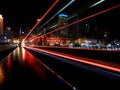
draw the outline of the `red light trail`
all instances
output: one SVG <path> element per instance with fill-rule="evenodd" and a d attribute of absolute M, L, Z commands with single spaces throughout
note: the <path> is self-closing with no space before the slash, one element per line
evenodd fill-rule
<path fill-rule="evenodd" d="M 45 34 L 47 35 L 57 31 L 68 27 L 77 23 L 79 23 L 86 20 L 99 15 L 109 11 L 117 8 L 120 7 L 120 4 L 117 4 L 119 5 L 113 6 L 111 7 L 96 13 L 91 15 L 84 18 L 71 23 L 64 26 L 58 28 L 47 33 Z M 41 35 L 41 36 L 33 38 L 32 39 L 34 40 L 39 38 L 45 35 Z"/>
<path fill-rule="evenodd" d="M 65 58 L 75 61 L 90 65 L 91 65 L 102 68 L 113 71 L 118 72 L 120 73 L 120 65 L 118 64 L 108 62 L 104 61 L 95 60 L 86 58 L 82 58 L 75 56 L 67 54 L 60 53 L 52 51 L 40 49 L 29 47 L 26 48 L 33 49 L 39 51 L 40 51 L 54 55 L 64 58 Z"/>
<path fill-rule="evenodd" d="M 96 13 L 86 17 L 82 19 L 76 21 L 69 24 L 56 29 L 50 32 L 46 33 L 47 34 L 45 35 L 50 34 L 54 32 L 65 28 L 75 24 L 86 20 L 93 17 L 104 13 L 114 9 L 120 7 L 120 4 L 117 5 L 109 8 Z"/>
<path fill-rule="evenodd" d="M 38 21 L 33 27 L 32 30 L 31 28 L 29 32 L 23 40 L 22 42 L 24 42 L 26 39 L 31 33 L 35 28 L 44 18 L 53 8 L 59 1 L 60 0 L 56 0 L 46 12 Z"/>

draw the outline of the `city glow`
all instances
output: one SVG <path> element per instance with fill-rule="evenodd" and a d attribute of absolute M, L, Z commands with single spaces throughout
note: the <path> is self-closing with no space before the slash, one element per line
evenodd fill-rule
<path fill-rule="evenodd" d="M 17 40 L 12 41 L 17 44 L 19 44 L 19 42 L 21 41 Z"/>

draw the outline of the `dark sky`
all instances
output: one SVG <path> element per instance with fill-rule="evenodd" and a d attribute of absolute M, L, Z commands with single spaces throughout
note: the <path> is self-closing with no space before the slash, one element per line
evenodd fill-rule
<path fill-rule="evenodd" d="M 25 26 L 31 26 L 35 24 L 37 19 L 41 17 L 48 9 L 55 1 L 56 0 L 0 0 L 0 14 L 2 14 L 4 18 L 4 26 L 6 26 L 19 27 L 21 24 Z M 58 4 L 54 7 L 50 13 L 46 16 L 44 20 L 46 20 L 52 16 L 56 12 L 60 9 L 60 7 L 64 6 L 66 3 L 70 1 L 71 0 L 59 0 Z M 78 0 L 80 1 L 79 3 L 80 5 L 78 6 L 81 6 L 85 4 L 83 3 L 88 3 L 89 1 L 89 0 Z M 91 0 L 90 1 L 94 1 L 95 0 Z M 109 1 L 111 0 L 107 0 Z"/>
<path fill-rule="evenodd" d="M 13 28 L 15 27 L 20 28 L 21 24 L 24 27 L 28 26 L 29 27 L 33 27 L 35 24 L 38 18 L 41 18 L 42 16 L 55 1 L 56 0 L 0 0 L 0 14 L 2 14 L 4 18 L 4 27 L 9 26 Z M 44 24 L 46 20 L 47 20 L 52 16 L 59 10 L 71 0 L 59 0 L 58 4 L 54 7 L 50 13 L 44 18 L 41 24 Z M 90 3 L 94 1 L 100 1 L 98 0 L 76 0 L 76 3 L 78 3 L 77 7 L 83 7 L 88 3 Z M 111 13 L 108 15 L 107 15 L 106 19 L 109 15 L 108 22 L 110 18 L 114 20 L 111 21 L 118 21 L 118 23 L 120 19 L 118 19 L 119 15 L 120 15 L 119 10 L 116 11 L 119 13 L 114 12 L 113 11 L 114 15 Z M 81 17 L 83 15 L 85 18 L 85 15 L 88 16 L 88 14 L 92 14 L 90 13 L 94 11 L 100 10 L 100 8 L 96 8 L 98 9 L 92 10 L 90 11 L 89 9 L 84 13 L 85 12 L 81 13 L 80 14 Z M 116 1 L 115 5 L 116 3 L 117 5 L 119 1 L 120 3 L 120 0 L 105 0 L 109 2 L 108 4 L 112 4 L 111 5 Z M 66 12 L 72 12 L 73 8 L 74 9 L 73 7 L 76 7 L 76 4 L 72 4 L 72 8 L 68 8 Z M 106 5 L 102 4 L 104 5 L 102 6 L 107 6 L 107 3 Z M 113 22 L 112 26 L 114 24 Z"/>
<path fill-rule="evenodd" d="M 34 25 L 35 24 L 37 19 L 41 17 L 42 17 L 42 16 L 55 1 L 56 0 L 0 0 L 0 14 L 2 14 L 4 18 L 4 27 L 8 26 L 15 27 L 20 27 L 21 25 L 24 26 L 30 26 L 30 27 Z M 58 5 L 62 2 L 64 3 L 65 1 L 64 0 L 60 0 Z M 50 16 L 51 15 L 46 15 L 48 16 L 45 18 L 49 18 Z M 52 16 L 53 12 L 51 12 L 51 14 Z M 58 9 L 54 9 L 54 11 L 56 10 Z M 55 7 L 56 8 L 59 6 Z M 69 0 L 65 0 L 67 1 Z"/>

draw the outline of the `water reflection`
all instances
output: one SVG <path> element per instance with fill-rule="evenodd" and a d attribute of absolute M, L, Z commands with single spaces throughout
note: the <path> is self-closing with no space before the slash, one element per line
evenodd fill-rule
<path fill-rule="evenodd" d="M 0 63 L 0 90 L 9 90 L 7 89 L 16 90 L 20 89 L 22 90 L 23 88 L 26 89 L 30 89 L 37 90 L 39 87 L 39 89 L 44 88 L 43 90 L 62 90 L 63 88 L 67 88 L 63 90 L 71 90 L 71 88 L 72 86 L 67 84 L 62 78 L 54 74 L 52 70 L 51 72 L 50 69 L 46 66 L 39 60 L 33 56 L 33 55 L 23 48 L 21 47 L 17 47 L 16 50 L 13 51 L 4 61 Z M 67 89 L 68 88 L 70 89 Z"/>
<path fill-rule="evenodd" d="M 0 64 L 0 86 L 2 86 L 4 82 L 5 79 L 5 75 L 4 70 L 2 64 Z"/>
<path fill-rule="evenodd" d="M 7 63 L 8 72 L 10 72 L 12 66 L 12 62 L 11 61 L 10 56 L 8 56 Z"/>
<path fill-rule="evenodd" d="M 36 58 L 30 53 L 28 52 L 23 48 L 21 49 L 22 51 L 22 58 L 24 66 L 26 66 L 30 67 L 31 70 L 35 71 L 36 74 L 42 77 L 42 79 L 45 79 L 46 75 L 44 71 L 43 66 L 40 61 Z"/>

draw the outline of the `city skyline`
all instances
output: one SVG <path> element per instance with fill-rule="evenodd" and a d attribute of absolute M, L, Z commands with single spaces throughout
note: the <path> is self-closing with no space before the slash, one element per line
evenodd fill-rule
<path fill-rule="evenodd" d="M 0 12 L 3 13 L 4 21 L 4 28 L 9 27 L 15 32 L 19 33 L 20 28 L 24 28 L 22 30 L 24 31 L 26 27 L 30 27 L 28 28 L 30 29 L 34 26 L 37 21 L 50 7 L 55 1 L 56 0 L 52 0 L 49 4 L 49 2 L 45 3 L 40 0 L 32 1 L 29 2 L 29 5 L 28 5 L 22 1 L 17 1 L 17 2 L 13 0 L 12 1 L 6 0 L 4 0 L 1 5 L 1 7 Z M 46 15 L 45 17 L 41 22 L 39 26 L 40 27 L 35 27 L 43 31 L 44 28 L 53 27 L 55 22 L 56 24 L 58 21 L 58 17 L 60 13 L 68 15 L 68 24 L 69 24 L 73 21 L 75 21 L 83 19 L 105 10 L 106 9 L 114 6 L 118 4 L 119 0 L 114 1 L 114 0 L 109 1 L 105 0 L 98 0 L 94 1 L 82 0 L 78 1 L 72 0 L 65 0 L 67 1 L 60 0 L 56 5 L 51 11 L 51 12 Z M 120 9 L 118 7 L 117 9 L 111 10 L 102 14 L 103 15 L 97 15 L 91 18 L 84 20 L 86 21 L 80 22 L 78 23 L 78 27 L 81 27 L 81 28 L 71 28 L 74 29 L 79 29 L 78 32 L 74 32 L 75 35 L 73 36 L 78 36 L 78 39 L 80 35 L 79 34 L 84 37 L 87 35 L 88 36 L 95 35 L 91 37 L 96 37 L 95 33 L 93 32 L 97 32 L 94 30 L 99 30 L 100 33 L 101 28 L 103 33 L 105 33 L 106 32 L 102 30 L 108 30 L 106 31 L 110 32 L 111 36 L 119 38 L 119 23 L 118 23 L 120 19 L 119 17 L 120 13 L 119 14 Z M 90 25 L 90 29 L 86 32 L 85 25 Z M 50 22 L 47 22 L 54 16 L 55 16 L 54 20 Z M 101 1 L 101 3 L 97 4 L 99 3 L 96 1 Z M 81 32 L 82 26 L 84 29 L 82 30 L 82 34 Z M 44 27 L 41 28 L 42 24 Z M 97 27 L 98 27 L 98 29 L 94 29 Z M 73 18 L 77 16 L 77 18 Z M 75 26 L 73 25 L 72 25 L 73 27 Z M 49 29 L 48 31 L 50 31 Z M 54 28 L 53 29 L 54 31 Z"/>

